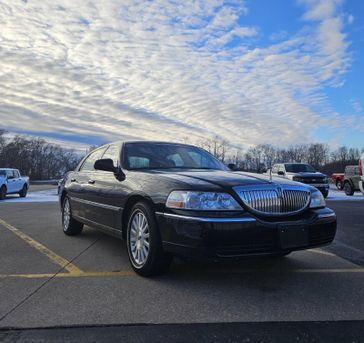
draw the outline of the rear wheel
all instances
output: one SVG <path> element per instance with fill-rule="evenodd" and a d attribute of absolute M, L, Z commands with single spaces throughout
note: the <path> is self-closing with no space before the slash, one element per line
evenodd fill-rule
<path fill-rule="evenodd" d="M 154 213 L 150 206 L 143 202 L 138 202 L 133 208 L 130 215 L 127 228 L 127 249 L 130 263 L 135 272 L 142 276 L 150 276 L 160 274 L 167 270 L 172 260 L 172 256 L 163 251 L 160 235 Z"/>
<path fill-rule="evenodd" d="M 27 187 L 25 184 L 22 189 L 19 193 L 19 196 L 23 198 L 26 197 L 28 188 Z"/>
<path fill-rule="evenodd" d="M 354 194 L 354 189 L 350 183 L 349 182 L 345 182 L 344 186 L 344 190 L 346 195 L 351 196 Z"/>
<path fill-rule="evenodd" d="M 1 200 L 5 199 L 7 191 L 6 187 L 4 186 L 3 185 L 0 189 L 0 200 Z"/>
<path fill-rule="evenodd" d="M 70 202 L 68 197 L 66 196 L 63 201 L 62 204 L 62 220 L 63 232 L 67 235 L 74 236 L 72 235 L 77 235 L 81 234 L 83 228 L 83 224 L 79 222 L 72 217 L 72 214 Z"/>

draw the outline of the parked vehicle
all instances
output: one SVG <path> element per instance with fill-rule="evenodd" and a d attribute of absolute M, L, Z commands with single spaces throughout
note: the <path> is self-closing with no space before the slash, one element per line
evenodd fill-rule
<path fill-rule="evenodd" d="M 336 185 L 337 189 L 342 190 L 344 185 L 344 180 L 345 174 L 343 173 L 333 173 L 331 177 L 332 183 Z"/>
<path fill-rule="evenodd" d="M 344 190 L 346 195 L 351 196 L 356 192 L 354 191 L 360 191 L 359 181 L 360 182 L 361 182 L 361 178 L 359 165 L 355 166 L 346 166 L 345 169 L 344 186 Z"/>
<path fill-rule="evenodd" d="M 360 177 L 359 186 L 360 190 L 364 196 L 364 174 L 363 170 L 364 166 L 364 154 L 363 152 L 359 161 L 359 173 Z"/>
<path fill-rule="evenodd" d="M 275 164 L 272 168 L 272 175 L 277 176 L 299 182 L 303 183 L 308 184 L 320 190 L 325 198 L 329 195 L 329 181 L 326 175 L 316 171 L 311 165 L 302 163 L 282 163 L 280 164 Z"/>
<path fill-rule="evenodd" d="M 14 194 L 18 193 L 20 197 L 26 197 L 29 186 L 29 177 L 21 176 L 19 170 L 15 169 L 7 168 L 0 168 L 0 200 L 4 200 L 7 194 Z"/>
<path fill-rule="evenodd" d="M 229 257 L 265 254 L 284 256 L 293 251 L 331 243 L 336 233 L 336 214 L 327 208 L 323 196 L 316 188 L 281 178 L 270 180 L 269 176 L 231 171 L 205 150 L 189 145 L 143 141 L 135 142 L 115 143 L 103 146 L 93 151 L 82 160 L 76 170 L 66 174 L 60 185 L 60 199 L 63 231 L 67 235 L 80 235 L 84 224 L 92 226 L 112 235 L 126 239 L 127 251 L 132 268 L 141 275 L 148 276 L 162 272 L 168 267 L 174 255 L 188 256 Z"/>

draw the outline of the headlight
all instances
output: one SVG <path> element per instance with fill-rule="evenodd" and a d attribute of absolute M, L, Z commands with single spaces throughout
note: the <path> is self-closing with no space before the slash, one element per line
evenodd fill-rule
<path fill-rule="evenodd" d="M 172 191 L 168 197 L 166 204 L 167 207 L 172 208 L 180 209 L 199 210 L 210 210 L 214 211 L 221 210 L 231 211 L 238 210 L 242 210 L 241 206 L 239 205 L 233 197 L 226 193 L 210 192 L 181 191 L 180 191 Z"/>
<path fill-rule="evenodd" d="M 316 208 L 325 207 L 326 205 L 325 199 L 320 191 L 315 191 L 311 193 L 310 209 L 311 208 Z"/>

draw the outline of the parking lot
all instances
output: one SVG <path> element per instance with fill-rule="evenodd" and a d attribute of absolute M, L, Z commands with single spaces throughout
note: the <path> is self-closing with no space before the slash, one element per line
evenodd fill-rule
<path fill-rule="evenodd" d="M 353 321 L 364 320 L 364 220 L 363 201 L 328 201 L 328 206 L 337 211 L 339 224 L 337 237 L 333 246 L 294 253 L 284 258 L 251 258 L 238 261 L 201 261 L 187 262 L 176 260 L 166 275 L 148 279 L 137 276 L 129 266 L 126 249 L 123 242 L 86 227 L 81 236 L 69 237 L 64 235 L 61 228 L 59 206 L 55 199 L 55 190 L 50 192 L 43 186 L 44 193 L 30 193 L 27 202 L 7 201 L 0 204 L 0 246 L 1 254 L 0 275 L 0 328 L 34 328 L 51 327 L 134 324 L 166 324 L 254 322 Z"/>

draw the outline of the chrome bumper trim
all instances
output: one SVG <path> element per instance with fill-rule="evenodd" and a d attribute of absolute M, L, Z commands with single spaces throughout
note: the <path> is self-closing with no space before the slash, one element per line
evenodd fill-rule
<path fill-rule="evenodd" d="M 248 217 L 242 218 L 231 217 L 227 218 L 206 217 L 197 217 L 180 215 L 168 213 L 156 212 L 157 215 L 160 215 L 168 218 L 172 218 L 179 219 L 195 221 L 208 222 L 220 223 L 239 222 L 256 222 L 255 218 Z"/>

